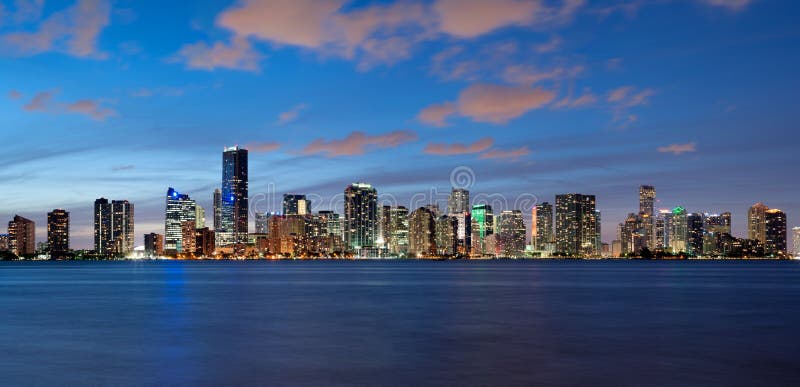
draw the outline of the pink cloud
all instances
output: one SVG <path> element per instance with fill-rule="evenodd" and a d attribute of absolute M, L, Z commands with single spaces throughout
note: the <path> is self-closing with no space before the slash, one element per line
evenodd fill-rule
<path fill-rule="evenodd" d="M 573 16 L 576 10 L 584 4 L 584 0 L 563 0 L 559 6 L 550 7 L 541 1 L 529 0 L 440 0 L 435 3 L 434 8 L 439 17 L 440 30 L 450 35 L 462 38 L 473 38 L 508 26 L 524 26 L 541 25 L 547 23 L 561 22 Z"/>
<path fill-rule="evenodd" d="M 527 145 L 519 148 L 506 150 L 500 149 L 494 149 L 480 155 L 479 159 L 516 159 L 525 156 L 531 153 Z"/>
<path fill-rule="evenodd" d="M 45 111 L 50 108 L 52 99 L 55 92 L 52 91 L 38 92 L 31 100 L 31 101 L 24 105 L 23 109 L 27 111 Z"/>
<path fill-rule="evenodd" d="M 285 124 L 294 121 L 298 118 L 300 113 L 307 108 L 306 104 L 301 103 L 291 108 L 290 110 L 280 113 L 278 119 L 278 124 Z"/>
<path fill-rule="evenodd" d="M 494 143 L 494 139 L 487 137 L 468 145 L 457 143 L 452 144 L 434 143 L 429 143 L 424 149 L 424 153 L 434 155 L 446 156 L 478 153 L 482 152 L 490 148 Z"/>
<path fill-rule="evenodd" d="M 681 144 L 670 144 L 672 145 L 657 148 L 658 152 L 665 153 L 671 153 L 675 155 L 680 155 L 684 153 L 689 153 L 696 152 L 696 144 L 693 142 L 689 143 Z"/>
<path fill-rule="evenodd" d="M 418 114 L 417 119 L 422 122 L 433 126 L 440 127 L 447 126 L 447 118 L 456 113 L 456 106 L 452 103 L 444 103 L 442 104 L 433 104 L 424 109 Z"/>
<path fill-rule="evenodd" d="M 87 99 L 80 100 L 69 103 L 61 103 L 53 100 L 58 91 L 46 91 L 38 93 L 26 104 L 22 107 L 26 111 L 35 112 L 58 113 L 73 113 L 87 116 L 95 120 L 102 121 L 110 117 L 116 116 L 117 112 L 113 109 L 102 106 L 98 101 Z"/>
<path fill-rule="evenodd" d="M 80 100 L 66 105 L 66 110 L 70 112 L 86 115 L 96 120 L 101 121 L 105 120 L 106 118 L 116 116 L 117 112 L 113 109 L 102 107 L 97 101 L 89 100 Z"/>
<path fill-rule="evenodd" d="M 317 139 L 303 149 L 301 153 L 309 155 L 312 154 L 324 154 L 328 157 L 334 157 L 360 155 L 376 149 L 389 148 L 393 148 L 403 144 L 417 140 L 417 135 L 413 131 L 401 130 L 379 135 L 369 135 L 359 131 L 353 132 L 343 139 L 327 141 L 323 139 Z"/>
<path fill-rule="evenodd" d="M 607 98 L 608 102 L 614 103 L 620 107 L 627 108 L 643 105 L 648 103 L 649 98 L 655 94 L 654 90 L 648 88 L 637 91 L 633 86 L 624 86 L 613 90 L 608 93 Z"/>
<path fill-rule="evenodd" d="M 39 23 L 34 32 L 13 32 L 0 36 L 0 40 L 18 55 L 34 55 L 51 51 L 63 52 L 78 57 L 84 57 L 102 59 L 108 56 L 97 48 L 97 40 L 103 29 L 109 25 L 111 8 L 107 0 L 78 0 L 73 6 L 53 13 L 47 18 Z M 39 9 L 38 14 L 42 14 Z"/>
<path fill-rule="evenodd" d="M 218 41 L 210 45 L 204 42 L 199 42 L 183 46 L 179 52 L 172 59 L 172 61 L 186 62 L 186 67 L 193 69 L 212 70 L 219 68 L 242 70 L 254 72 L 258 72 L 261 55 L 253 49 L 247 39 L 239 37 L 234 39 L 229 43 Z"/>
<path fill-rule="evenodd" d="M 562 39 L 558 36 L 554 35 L 550 40 L 544 43 L 535 46 L 535 51 L 539 53 L 547 53 L 555 51 L 559 49 L 563 43 Z"/>
<path fill-rule="evenodd" d="M 8 94 L 8 97 L 13 100 L 17 100 L 21 98 L 22 96 L 22 95 L 19 91 L 15 90 L 11 90 Z"/>
<path fill-rule="evenodd" d="M 553 104 L 553 108 L 579 108 L 595 104 L 598 98 L 589 89 L 585 89 L 583 94 L 576 98 L 572 99 L 571 96 L 566 97 Z"/>
<path fill-rule="evenodd" d="M 280 149 L 281 145 L 276 142 L 267 142 L 265 143 L 252 143 L 247 145 L 246 148 L 253 152 L 260 153 L 267 153 L 275 151 Z"/>
<path fill-rule="evenodd" d="M 738 11 L 743 9 L 747 7 L 754 0 L 699 0 L 709 5 L 723 7 L 733 11 Z"/>
<path fill-rule="evenodd" d="M 485 122 L 497 124 L 505 123 L 522 115 L 531 110 L 539 108 L 551 102 L 556 96 L 553 92 L 540 88 L 536 88 L 482 84 L 475 84 L 462 91 L 458 100 L 458 108 L 460 114 L 478 122 Z"/>
<path fill-rule="evenodd" d="M 573 78 L 580 74 L 584 70 L 584 66 L 562 67 L 557 67 L 544 72 L 532 66 L 512 65 L 507 67 L 504 71 L 503 77 L 505 81 L 514 84 L 527 85 L 529 86 L 544 81 L 551 80 L 555 80 L 567 78 Z"/>

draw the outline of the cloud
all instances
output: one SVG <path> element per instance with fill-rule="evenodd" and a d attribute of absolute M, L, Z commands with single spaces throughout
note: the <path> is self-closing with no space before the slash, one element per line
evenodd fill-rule
<path fill-rule="evenodd" d="M 283 125 L 294 121 L 298 118 L 300 113 L 307 108 L 306 104 L 301 103 L 291 108 L 290 110 L 280 113 L 278 119 L 278 124 Z"/>
<path fill-rule="evenodd" d="M 488 150 L 494 143 L 494 139 L 487 137 L 476 141 L 476 142 L 467 145 L 459 143 L 450 144 L 436 143 L 430 143 L 422 150 L 427 154 L 444 156 L 468 154 L 478 153 Z"/>
<path fill-rule="evenodd" d="M 584 70 L 584 66 L 562 67 L 557 67 L 547 71 L 542 71 L 532 66 L 512 65 L 504 69 L 503 79 L 509 83 L 529 86 L 543 81 L 552 80 L 556 80 L 566 78 L 574 78 Z"/>
<path fill-rule="evenodd" d="M 700 0 L 700 1 L 712 6 L 724 7 L 732 11 L 737 11 L 742 10 L 748 6 L 754 0 Z"/>
<path fill-rule="evenodd" d="M 19 91 L 15 90 L 10 90 L 7 97 L 13 100 L 17 100 L 21 98 L 22 96 L 22 95 Z"/>
<path fill-rule="evenodd" d="M 456 113 L 458 108 L 452 103 L 443 103 L 441 104 L 434 104 L 425 108 L 418 114 L 417 119 L 422 122 L 433 126 L 440 127 L 447 126 L 447 118 Z"/>
<path fill-rule="evenodd" d="M 541 53 L 547 53 L 555 51 L 559 49 L 563 43 L 562 39 L 558 36 L 554 35 L 550 40 L 544 43 L 536 45 L 534 48 L 536 52 Z"/>
<path fill-rule="evenodd" d="M 259 71 L 259 63 L 263 57 L 258 52 L 254 50 L 249 42 L 246 38 L 238 37 L 233 39 L 230 43 L 218 41 L 210 45 L 204 42 L 199 42 L 183 46 L 180 50 L 170 61 L 175 62 L 184 62 L 187 68 L 211 71 L 219 68 L 257 72 Z"/>
<path fill-rule="evenodd" d="M 50 51 L 63 52 L 73 56 L 100 59 L 106 58 L 108 56 L 97 48 L 98 37 L 104 28 L 110 24 L 111 5 L 105 0 L 78 0 L 74 5 L 60 11 L 55 12 L 39 23 L 34 32 L 13 32 L 0 36 L 3 45 L 10 47 L 10 52 L 17 55 L 34 55 Z M 25 3 L 38 3 L 36 2 L 21 2 Z M 39 16 L 42 11 L 38 11 Z"/>
<path fill-rule="evenodd" d="M 133 165 L 120 165 L 112 168 L 112 172 L 124 171 L 129 170 L 135 169 L 135 166 Z"/>
<path fill-rule="evenodd" d="M 560 100 L 553 104 L 553 108 L 578 108 L 588 106 L 596 103 L 598 99 L 597 96 L 592 93 L 590 89 L 585 89 L 582 95 L 574 99 L 570 96 L 564 98 Z"/>
<path fill-rule="evenodd" d="M 539 108 L 553 101 L 555 94 L 551 91 L 540 88 L 533 88 L 525 86 L 509 86 L 478 83 L 470 86 L 461 92 L 458 99 L 455 103 L 448 102 L 429 106 L 422 110 L 417 116 L 420 121 L 436 126 L 446 126 L 446 119 L 453 115 L 457 115 L 469 118 L 476 122 L 485 122 L 495 124 L 503 124 L 524 114 L 531 110 Z"/>
<path fill-rule="evenodd" d="M 522 147 L 514 149 L 505 150 L 501 149 L 494 149 L 480 155 L 479 158 L 482 159 L 517 159 L 524 156 L 530 154 L 530 149 L 526 146 L 522 146 Z"/>
<path fill-rule="evenodd" d="M 66 105 L 67 111 L 86 115 L 96 120 L 101 121 L 105 120 L 106 118 L 116 116 L 117 112 L 112 109 L 103 107 L 96 101 L 84 99 Z"/>
<path fill-rule="evenodd" d="M 696 152 L 696 144 L 693 142 L 689 143 L 681 144 L 670 144 L 672 145 L 657 148 L 658 152 L 665 153 L 671 153 L 675 155 L 680 155 L 684 153 L 689 153 Z"/>
<path fill-rule="evenodd" d="M 631 86 L 624 86 L 610 91 L 607 96 L 607 102 L 614 103 L 621 107 L 627 108 L 642 105 L 647 103 L 650 96 L 655 95 L 655 91 L 649 88 L 643 89 L 637 92 L 635 88 Z"/>
<path fill-rule="evenodd" d="M 400 130 L 380 135 L 369 135 L 359 131 L 354 131 L 342 140 L 333 140 L 327 141 L 323 139 L 317 139 L 303 149 L 301 153 L 309 155 L 314 154 L 324 154 L 328 157 L 334 157 L 360 155 L 376 149 L 389 148 L 393 148 L 408 142 L 416 141 L 419 137 L 412 131 L 404 130 Z"/>
<path fill-rule="evenodd" d="M 264 143 L 255 143 L 249 144 L 245 147 L 253 152 L 260 153 L 267 153 L 275 151 L 280 149 L 281 145 L 276 142 L 266 142 Z"/>
<path fill-rule="evenodd" d="M 536 88 L 483 84 L 475 84 L 462 91 L 458 100 L 458 109 L 460 114 L 478 122 L 485 122 L 497 124 L 505 123 L 522 115 L 531 110 L 539 108 L 552 101 L 556 95 L 552 92 L 541 88 Z"/>
<path fill-rule="evenodd" d="M 495 0 L 491 1 L 479 0 L 440 0 L 435 3 L 434 8 L 439 17 L 441 31 L 453 36 L 463 38 L 473 38 L 505 27 L 516 26 L 529 26 L 547 23 L 560 22 L 571 17 L 579 7 L 583 6 L 584 0 L 568 0 L 561 2 L 561 6 L 549 7 L 543 1 L 515 0 Z"/>
<path fill-rule="evenodd" d="M 88 99 L 84 99 L 69 103 L 61 103 L 53 100 L 58 91 L 56 90 L 38 92 L 30 101 L 23 106 L 24 111 L 55 113 L 59 114 L 64 113 L 71 113 L 84 115 L 98 121 L 103 121 L 107 118 L 118 115 L 116 111 L 110 108 L 104 107 L 97 101 Z"/>

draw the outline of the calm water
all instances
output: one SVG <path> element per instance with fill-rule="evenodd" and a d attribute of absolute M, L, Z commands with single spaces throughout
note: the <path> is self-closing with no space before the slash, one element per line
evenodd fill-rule
<path fill-rule="evenodd" d="M 800 262 L 358 262 L 56 262 L 0 263 L 0 376 L 2 385 L 332 385 L 612 385 L 799 385 L 800 369 Z"/>

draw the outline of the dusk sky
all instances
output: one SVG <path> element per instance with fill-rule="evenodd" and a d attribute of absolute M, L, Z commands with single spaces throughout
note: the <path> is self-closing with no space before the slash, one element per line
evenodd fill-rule
<path fill-rule="evenodd" d="M 414 193 L 449 192 L 451 171 L 460 166 L 474 170 L 473 194 L 504 194 L 511 204 L 523 193 L 553 203 L 555 194 L 573 192 L 597 195 L 605 243 L 616 238 L 616 226 L 628 212 L 638 211 L 638 186 L 646 183 L 657 187 L 659 208 L 685 207 L 691 212 L 733 212 L 734 235 L 745 236 L 747 207 L 758 201 L 787 212 L 789 228 L 800 225 L 798 182 L 800 67 L 800 2 L 769 0 L 665 0 L 597 1 L 455 0 L 409 1 L 284 0 L 214 1 L 0 0 L 0 138 L 7 148 L 0 156 L 0 234 L 15 213 L 37 222 L 37 241 L 46 241 L 46 211 L 63 207 L 72 213 L 72 248 L 92 248 L 92 205 L 95 198 L 126 199 L 135 203 L 136 245 L 142 245 L 142 233 L 164 232 L 164 196 L 171 185 L 204 205 L 211 223 L 212 191 L 220 185 L 222 147 L 238 144 L 250 149 L 250 195 L 257 210 L 278 210 L 279 199 L 265 206 L 261 194 L 306 193 L 328 198 L 341 194 L 346 185 L 359 180 L 373 184 L 381 195 L 394 194 L 400 205 L 409 206 Z M 329 207 L 317 200 L 315 211 Z M 522 208 L 529 219 L 530 202 Z"/>

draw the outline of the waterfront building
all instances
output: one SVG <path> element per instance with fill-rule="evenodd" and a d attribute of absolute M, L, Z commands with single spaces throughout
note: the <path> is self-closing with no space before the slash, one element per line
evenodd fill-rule
<path fill-rule="evenodd" d="M 647 234 L 645 220 L 641 214 L 630 213 L 624 222 L 620 226 L 618 229 L 618 237 L 621 242 L 621 254 L 640 254 L 647 245 Z"/>
<path fill-rule="evenodd" d="M 471 242 L 472 246 L 471 251 L 474 256 L 482 256 L 489 253 L 486 248 L 486 238 L 490 235 L 494 234 L 494 217 L 492 207 L 487 204 L 478 204 L 472 206 L 471 217 L 472 226 L 471 227 L 472 231 Z"/>
<path fill-rule="evenodd" d="M 207 227 L 206 226 L 206 212 L 204 208 L 200 205 L 196 203 L 195 204 L 196 213 L 195 218 L 196 226 L 198 229 Z"/>
<path fill-rule="evenodd" d="M 531 225 L 531 242 L 534 251 L 538 251 L 543 252 L 548 251 L 552 252 L 553 250 L 554 235 L 553 228 L 553 208 L 551 204 L 547 202 L 544 202 L 533 207 L 532 212 Z"/>
<path fill-rule="evenodd" d="M 18 215 L 15 215 L 13 219 L 8 224 L 8 240 L 9 250 L 18 257 L 31 256 L 36 253 L 35 230 L 35 222 L 31 220 Z"/>
<path fill-rule="evenodd" d="M 703 256 L 704 234 L 704 214 L 700 213 L 692 213 L 687 215 L 686 219 L 687 223 L 686 227 L 687 233 L 686 248 L 687 246 L 687 253 L 697 256 Z"/>
<path fill-rule="evenodd" d="M 222 174 L 220 227 L 218 231 L 218 241 L 225 245 L 235 245 L 234 254 L 242 254 L 243 247 L 247 242 L 249 209 L 248 204 L 248 151 L 237 146 L 224 148 L 222 162 Z"/>
<path fill-rule="evenodd" d="M 800 227 L 794 227 L 792 230 L 793 239 L 793 243 L 794 257 L 800 257 Z"/>
<path fill-rule="evenodd" d="M 500 245 L 499 249 L 501 256 L 509 258 L 519 258 L 524 257 L 525 247 L 526 228 L 525 226 L 522 212 L 518 210 L 507 210 L 501 212 L 498 232 L 495 238 Z"/>
<path fill-rule="evenodd" d="M 598 224 L 595 196 L 575 193 L 556 195 L 556 250 L 566 256 L 573 257 L 594 256 L 599 255 L 598 246 Z"/>
<path fill-rule="evenodd" d="M 154 233 L 144 234 L 144 241 L 145 255 L 150 258 L 159 257 L 164 255 L 164 236 L 160 234 Z"/>
<path fill-rule="evenodd" d="M 306 215 L 310 213 L 310 201 L 306 200 L 306 195 L 300 194 L 284 194 L 282 206 L 284 215 Z"/>
<path fill-rule="evenodd" d="M 458 243 L 458 220 L 454 217 L 446 215 L 436 218 L 436 241 L 437 255 L 445 257 L 456 256 Z"/>
<path fill-rule="evenodd" d="M 214 190 L 213 199 L 213 207 L 214 215 L 213 226 L 215 231 L 221 231 L 222 217 L 222 191 L 218 188 Z"/>
<path fill-rule="evenodd" d="M 468 190 L 463 188 L 457 188 L 453 187 L 448 199 L 448 215 L 458 214 L 462 214 L 471 210 L 470 204 L 470 194 Z"/>
<path fill-rule="evenodd" d="M 269 229 L 268 228 L 268 221 L 272 214 L 270 213 L 255 213 L 255 234 L 268 234 Z"/>
<path fill-rule="evenodd" d="M 388 247 L 389 253 L 395 256 L 403 256 L 408 253 L 409 247 L 409 239 L 410 227 L 409 212 L 407 208 L 402 206 L 398 206 L 389 208 L 387 225 L 388 231 Z M 427 206 L 426 208 L 433 213 Z"/>
<path fill-rule="evenodd" d="M 100 198 L 95 200 L 94 205 L 94 249 L 96 254 L 101 255 L 110 255 L 113 251 L 112 224 L 111 206 L 109 201 L 105 198 Z"/>
<path fill-rule="evenodd" d="M 765 214 L 765 235 L 766 241 L 764 244 L 764 250 L 765 256 L 773 258 L 785 258 L 788 256 L 787 243 L 787 223 L 786 214 L 782 211 L 778 209 L 768 209 Z"/>
<path fill-rule="evenodd" d="M 196 231 L 197 229 L 195 220 L 188 220 L 180 222 L 180 229 L 181 233 L 179 242 L 177 243 L 175 251 L 179 254 L 181 254 L 185 257 L 193 257 L 196 250 Z"/>
<path fill-rule="evenodd" d="M 449 214 L 449 216 L 454 217 L 457 221 L 458 226 L 457 231 L 457 254 L 463 256 L 468 256 L 471 254 L 472 224 L 471 216 L 470 212 L 465 212 L 463 213 L 459 213 Z"/>
<path fill-rule="evenodd" d="M 48 243 L 51 259 L 64 259 L 69 258 L 70 254 L 70 244 L 69 246 L 70 237 L 69 233 L 70 229 L 70 213 L 62 209 L 55 209 L 47 214 L 48 223 L 47 224 L 47 233 Z"/>
<path fill-rule="evenodd" d="M 710 257 L 719 256 L 724 256 L 723 243 L 725 243 L 727 237 L 723 238 L 723 235 L 731 235 L 731 212 L 725 212 L 721 214 L 705 214 L 704 218 L 704 233 L 703 254 Z"/>
<path fill-rule="evenodd" d="M 431 257 L 436 254 L 435 229 L 434 215 L 430 210 L 424 207 L 420 207 L 412 212 L 409 217 L 409 244 L 408 253 L 410 257 L 422 258 Z"/>
<path fill-rule="evenodd" d="M 639 191 L 639 216 L 640 216 L 643 228 L 645 245 L 651 250 L 655 250 L 657 246 L 655 231 L 655 213 L 656 191 L 655 187 L 648 185 L 641 185 Z"/>
<path fill-rule="evenodd" d="M 194 253 L 194 230 L 190 232 L 184 229 L 186 222 L 191 222 L 196 226 L 196 203 L 186 194 L 181 194 L 173 188 L 169 187 L 166 195 L 165 224 L 165 251 L 170 254 L 181 253 Z"/>
<path fill-rule="evenodd" d="M 766 244 L 766 212 L 770 209 L 762 203 L 756 203 L 748 209 L 748 239 L 755 240 L 759 240 L 762 244 Z"/>
<path fill-rule="evenodd" d="M 9 235 L 7 234 L 0 234 L 0 251 L 9 251 L 10 247 L 9 246 Z"/>
<path fill-rule="evenodd" d="M 687 226 L 687 212 L 685 208 L 678 206 L 673 209 L 668 223 L 669 233 L 669 245 L 673 253 L 676 254 L 683 252 L 687 252 L 687 239 L 688 235 Z"/>
<path fill-rule="evenodd" d="M 194 232 L 195 232 L 195 243 L 194 250 L 195 256 L 200 257 L 210 257 L 214 255 L 215 251 L 215 238 L 214 231 L 207 227 L 200 228 L 196 228 Z"/>
<path fill-rule="evenodd" d="M 344 236 L 345 242 L 349 248 L 357 252 L 363 249 L 370 250 L 375 248 L 378 228 L 377 190 L 369 184 L 363 183 L 354 183 L 346 187 L 344 193 L 345 197 L 344 208 Z"/>
<path fill-rule="evenodd" d="M 342 220 L 340 214 L 333 212 L 335 211 L 326 210 L 322 211 L 319 211 L 319 215 L 325 220 L 328 235 L 338 239 L 342 241 L 343 235 Z"/>

